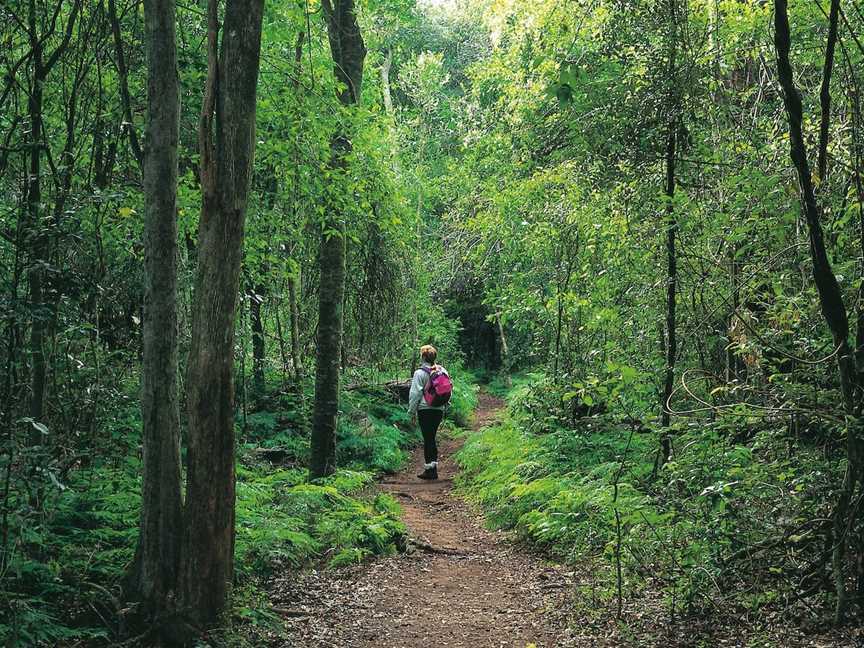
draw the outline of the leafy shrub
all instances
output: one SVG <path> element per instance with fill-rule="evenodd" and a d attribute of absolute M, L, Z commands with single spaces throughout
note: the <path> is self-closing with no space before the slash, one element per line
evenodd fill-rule
<path fill-rule="evenodd" d="M 314 559 L 330 557 L 331 563 L 335 556 L 358 549 L 366 556 L 392 552 L 404 534 L 404 527 L 398 519 L 399 510 L 393 501 L 381 495 L 371 501 L 352 496 L 371 484 L 371 474 L 341 471 L 321 484 L 305 483 L 305 473 L 293 470 L 270 473 L 256 473 L 246 470 L 238 484 L 237 495 L 237 531 L 236 560 L 240 573 L 251 576 L 285 564 L 295 567 Z"/>
<path fill-rule="evenodd" d="M 286 454 L 284 461 L 304 466 L 308 462 L 309 450 L 309 437 L 301 429 L 289 427 L 283 412 L 260 411 L 247 415 L 245 432 L 241 435 L 243 440 L 242 447 L 247 450 L 253 448 L 278 449 Z"/>
<path fill-rule="evenodd" d="M 382 390 L 374 389 L 349 392 L 343 400 L 343 414 L 340 418 L 337 434 L 337 457 L 339 465 L 355 469 L 392 473 L 400 469 L 407 459 L 409 448 L 419 442 L 419 432 L 411 426 L 405 408 L 392 400 L 391 396 Z"/>
<path fill-rule="evenodd" d="M 535 373 L 525 372 L 520 372 L 510 376 L 509 385 L 501 373 L 496 373 L 490 378 L 486 384 L 487 391 L 494 396 L 501 398 L 508 398 L 516 391 L 524 388 L 536 383 L 540 375 Z"/>
<path fill-rule="evenodd" d="M 457 459 L 464 470 L 457 486 L 486 510 L 492 526 L 511 529 L 559 557 L 579 561 L 592 557 L 613 563 L 620 519 L 622 542 L 621 558 L 628 586 L 635 589 L 649 577 L 665 589 L 671 602 L 678 602 L 691 609 L 710 606 L 718 596 L 749 609 L 784 599 L 784 592 L 808 575 L 801 568 L 820 559 L 824 543 L 818 520 L 827 520 L 832 484 L 839 480 L 841 466 L 795 441 L 793 450 L 785 430 L 740 416 L 673 427 L 675 451 L 670 462 L 652 476 L 660 434 L 645 427 L 626 425 L 609 413 L 573 421 L 559 415 L 564 386 L 554 389 L 543 379 L 535 385 L 514 389 L 509 416 L 500 424 L 469 437 Z M 742 428 L 749 428 L 747 446 L 736 441 Z"/>
<path fill-rule="evenodd" d="M 295 568 L 319 559 L 334 567 L 355 563 L 370 556 L 393 552 L 402 542 L 405 531 L 396 502 L 386 495 L 371 496 L 369 490 L 376 472 L 397 470 L 407 457 L 407 448 L 419 439 L 407 423 L 407 412 L 382 392 L 367 394 L 351 392 L 343 400 L 345 411 L 340 428 L 338 452 L 341 465 L 350 466 L 321 483 L 309 484 L 306 469 L 274 466 L 246 450 L 257 447 L 286 449 L 291 465 L 304 465 L 309 443 L 295 412 L 285 410 L 249 412 L 238 435 L 242 441 L 237 468 L 235 554 L 238 591 L 252 597 L 258 586 L 252 584 L 278 568 Z M 133 559 L 138 533 L 141 464 L 137 455 L 124 448 L 125 457 L 107 454 L 83 468 L 73 469 L 64 480 L 45 470 L 40 473 L 42 506 L 38 511 L 29 506 L 26 488 L 13 488 L 9 503 L 9 545 L 2 558 L 0 585 L 0 644 L 13 645 L 103 644 L 115 638 L 121 580 Z M 253 610 L 240 600 L 235 606 L 246 621 L 266 622 L 267 610 Z M 125 427 L 140 428 L 134 406 L 116 419 Z M 278 395 L 262 399 L 263 406 L 290 407 L 292 396 Z"/>
<path fill-rule="evenodd" d="M 77 640 L 95 640 L 109 635 L 102 618 L 113 618 L 117 611 L 114 605 L 119 582 L 132 559 L 137 535 L 140 484 L 137 477 L 138 460 L 129 460 L 124 466 L 73 471 L 67 482 L 44 494 L 51 500 L 44 505 L 52 514 L 41 514 L 37 520 L 11 520 L 13 543 L 4 555 L 6 569 L 0 582 L 0 597 L 5 603 L 0 609 L 0 640 L 6 645 L 50 645 Z M 26 509 L 13 503 L 12 509 L 18 511 Z"/>
<path fill-rule="evenodd" d="M 477 391 L 477 379 L 471 371 L 460 366 L 448 367 L 453 383 L 453 392 L 448 410 L 448 414 L 459 427 L 467 427 L 478 402 Z"/>

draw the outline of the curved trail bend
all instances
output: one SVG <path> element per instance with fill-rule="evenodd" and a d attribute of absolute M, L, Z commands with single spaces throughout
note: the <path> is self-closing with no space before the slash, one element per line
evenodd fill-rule
<path fill-rule="evenodd" d="M 274 582 L 274 595 L 291 607 L 284 611 L 291 628 L 289 646 L 301 648 L 418 648 L 428 646 L 455 648 L 524 648 L 534 643 L 537 648 L 556 648 L 566 645 L 566 601 L 571 590 L 567 573 L 513 544 L 505 534 L 486 530 L 477 515 L 451 492 L 455 466 L 452 457 L 461 444 L 459 440 L 442 439 L 440 481 L 428 483 L 416 479 L 417 467 L 422 464 L 422 447 L 415 452 L 406 470 L 387 478 L 380 487 L 393 495 L 402 505 L 413 551 L 352 569 L 309 573 L 298 581 Z M 472 430 L 478 430 L 493 420 L 504 403 L 482 392 Z"/>

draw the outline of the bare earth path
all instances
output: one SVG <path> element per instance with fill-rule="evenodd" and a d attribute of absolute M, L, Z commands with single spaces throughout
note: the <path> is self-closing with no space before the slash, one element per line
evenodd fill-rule
<path fill-rule="evenodd" d="M 564 612 L 569 588 L 568 576 L 562 568 L 553 566 L 513 544 L 506 535 L 483 529 L 482 520 L 451 492 L 455 467 L 452 457 L 461 442 L 445 438 L 441 444 L 440 481 L 431 483 L 419 481 L 415 475 L 422 460 L 422 450 L 418 450 L 406 470 L 385 480 L 381 486 L 401 503 L 414 550 L 405 554 L 380 560 L 354 569 L 311 573 L 297 581 L 275 583 L 274 593 L 290 607 L 282 610 L 292 626 L 289 646 L 308 648 L 411 648 L 429 646 L 456 648 L 523 648 L 534 643 L 539 648 L 552 648 L 566 645 Z M 482 394 L 473 429 L 478 430 L 494 418 L 504 403 L 486 394 Z"/>

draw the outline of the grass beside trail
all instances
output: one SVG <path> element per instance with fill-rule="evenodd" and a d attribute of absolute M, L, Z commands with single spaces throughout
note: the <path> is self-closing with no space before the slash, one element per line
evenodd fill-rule
<path fill-rule="evenodd" d="M 748 417 L 684 424 L 673 429 L 676 454 L 656 475 L 652 475 L 659 442 L 659 432 L 638 422 L 632 426 L 620 412 L 611 411 L 573 418 L 572 388 L 558 388 L 541 375 L 520 376 L 511 390 L 492 385 L 500 393 L 509 393 L 509 412 L 496 424 L 469 437 L 457 458 L 462 470 L 457 486 L 466 497 L 482 506 L 492 527 L 509 529 L 562 561 L 595 566 L 594 588 L 610 602 L 616 595 L 616 563 L 620 557 L 625 597 L 637 596 L 649 589 L 661 591 L 666 613 L 724 617 L 737 623 L 740 616 L 756 613 L 762 624 L 788 624 L 787 618 L 818 620 L 831 611 L 831 588 L 811 584 L 807 602 L 795 602 L 807 564 L 818 564 L 825 544 L 817 529 L 830 510 L 831 484 L 837 484 L 841 465 L 826 460 L 820 450 L 789 438 L 785 428 Z"/>

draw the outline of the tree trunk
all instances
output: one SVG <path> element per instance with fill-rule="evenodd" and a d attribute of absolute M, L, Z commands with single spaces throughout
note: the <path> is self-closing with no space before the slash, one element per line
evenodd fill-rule
<path fill-rule="evenodd" d="M 340 364 L 342 352 L 343 306 L 345 275 L 345 245 L 344 214 L 331 212 L 323 225 L 320 256 L 319 330 L 310 465 L 311 478 L 319 478 L 335 471 L 335 437 L 339 404 Z M 328 35 L 336 79 L 344 86 L 339 93 L 339 100 L 345 107 L 359 103 L 366 50 L 357 21 L 353 0 L 323 0 L 322 4 L 327 22 Z M 331 169 L 343 171 L 352 148 L 350 137 L 340 129 L 334 136 L 331 143 Z"/>
<path fill-rule="evenodd" d="M 864 183 L 861 176 L 861 166 L 864 161 L 860 142 L 861 130 L 861 119 L 860 92 L 856 81 L 851 91 L 852 115 L 853 128 L 852 132 L 854 153 L 854 176 L 858 202 L 859 249 L 860 253 L 859 273 L 862 280 L 859 290 L 857 302 L 855 348 L 855 354 L 856 366 L 860 380 L 864 380 Z"/>
<path fill-rule="evenodd" d="M 795 84 L 789 56 L 791 41 L 787 4 L 787 0 L 775 0 L 775 46 L 777 54 L 778 74 L 789 124 L 790 142 L 790 156 L 798 176 L 804 213 L 809 236 L 813 278 L 817 288 L 822 313 L 834 340 L 842 399 L 847 417 L 847 467 L 837 504 L 833 513 L 832 566 L 836 595 L 835 622 L 839 623 L 844 619 L 847 605 L 845 558 L 851 521 L 848 516 L 856 514 L 850 507 L 857 485 L 861 482 L 864 471 L 864 445 L 862 425 L 862 387 L 849 342 L 849 325 L 847 312 L 841 290 L 827 256 L 822 227 L 803 135 L 803 110 L 801 96 Z M 826 55 L 825 66 L 833 65 L 833 58 Z M 825 71 L 822 78 L 830 78 L 830 71 Z M 822 102 L 823 111 L 831 104 Z"/>
<path fill-rule="evenodd" d="M 500 341 L 500 349 L 501 375 L 507 388 L 512 387 L 512 381 L 510 367 L 511 359 L 503 325 L 500 313 L 496 315 L 496 320 Z"/>
<path fill-rule="evenodd" d="M 192 332 L 187 371 L 188 455 L 187 495 L 182 573 L 182 604 L 193 622 L 200 624 L 212 623 L 224 609 L 233 575 L 235 484 L 233 359 L 234 355 L 234 329 L 247 200 L 254 149 L 256 93 L 259 66 L 263 0 L 227 0 L 221 52 L 217 62 L 218 0 L 210 0 L 208 8 L 208 75 L 201 122 L 201 175 L 203 194 L 198 243 L 198 262 L 192 318 Z M 215 139 L 212 127 L 215 115 Z"/>
<path fill-rule="evenodd" d="M 315 392 L 313 411 L 310 467 L 311 477 L 316 478 L 331 474 L 335 469 L 335 437 L 339 404 L 339 395 L 343 309 L 342 304 L 345 275 L 345 253 L 344 238 L 341 231 L 328 237 L 324 236 L 321 245 L 320 258 L 321 276 L 320 280 L 318 341 Z"/>
<path fill-rule="evenodd" d="M 117 13 L 115 0 L 108 0 L 108 7 L 115 50 L 116 66 L 118 74 L 118 82 L 122 107 L 126 124 L 126 128 L 131 150 L 134 157 L 140 167 L 143 162 L 144 154 L 141 149 L 134 123 L 131 98 L 128 85 L 128 73 L 123 46 L 120 21 Z"/>
<path fill-rule="evenodd" d="M 252 292 L 249 296 L 250 320 L 252 339 L 253 365 L 253 387 L 256 397 L 261 397 L 265 392 L 265 363 L 266 355 L 264 329 L 261 314 L 264 293 L 266 289 L 262 283 L 253 288 Z"/>
<path fill-rule="evenodd" d="M 676 134 L 677 124 L 670 122 L 667 137 L 665 194 L 667 199 L 665 219 L 667 265 L 666 298 L 666 324 L 665 369 L 661 421 L 663 427 L 670 426 L 670 414 L 668 402 L 674 388 L 674 375 L 677 350 L 676 323 L 677 269 L 676 245 L 677 223 L 673 202 L 675 190 L 675 162 L 677 138 Z M 664 446 L 664 457 L 668 460 L 668 455 Z"/>
<path fill-rule="evenodd" d="M 143 339 L 142 402 L 143 479 L 140 531 L 132 584 L 134 595 L 144 600 L 152 616 L 157 616 L 166 608 L 175 589 L 180 562 L 180 544 L 182 536 L 182 517 L 179 406 L 177 376 L 178 364 L 177 277 L 177 198 L 180 98 L 175 29 L 176 0 L 145 0 L 145 38 L 148 63 L 148 100 L 144 166 L 145 224 L 144 229 L 145 263 L 144 306 L 142 323 Z"/>
<path fill-rule="evenodd" d="M 291 332 L 291 352 L 294 374 L 295 385 L 298 392 L 302 394 L 302 387 L 304 378 L 301 345 L 300 338 L 298 296 L 298 287 L 300 276 L 299 263 L 298 265 L 297 276 L 290 276 L 288 280 L 290 320 Z"/>
<path fill-rule="evenodd" d="M 827 41 L 820 92 L 820 104 L 821 110 L 819 144 L 817 166 L 820 184 L 826 181 L 828 169 L 827 165 L 830 118 L 831 114 L 831 99 L 830 88 L 837 36 L 840 7 L 840 0 L 831 0 L 829 18 L 829 31 Z"/>
<path fill-rule="evenodd" d="M 302 264 L 297 260 L 296 269 L 288 277 L 291 349 L 294 387 L 299 398 L 303 409 L 305 398 L 303 387 L 304 378 L 302 353 L 300 338 L 300 324 L 298 288 L 302 288 Z M 292 209 L 295 223 L 299 221 L 300 195 L 301 180 L 300 175 L 300 160 L 299 139 L 294 137 L 294 165 L 292 203 Z M 295 43 L 295 53 L 294 60 L 295 74 L 293 85 L 299 101 L 300 82 L 302 71 L 302 61 L 303 47 L 306 35 L 304 31 L 299 31 Z"/>
<path fill-rule="evenodd" d="M 46 268 L 50 262 L 50 236 L 47 226 L 42 217 L 41 157 L 46 145 L 43 132 L 43 90 L 49 74 L 69 45 L 80 10 L 80 0 L 74 3 L 66 23 L 62 40 L 50 55 L 46 55 L 44 47 L 46 37 L 39 33 L 38 6 L 36 0 L 30 0 L 28 7 L 28 27 L 32 65 L 32 83 L 28 103 L 28 112 L 30 120 L 30 151 L 27 186 L 28 242 L 30 269 L 28 273 L 29 287 L 29 303 L 31 315 L 31 331 L 29 345 L 31 362 L 29 415 L 35 422 L 44 419 L 44 409 L 46 382 L 46 366 L 44 349 L 48 306 L 45 302 L 45 288 Z M 33 445 L 42 443 L 44 434 L 34 428 L 30 441 Z"/>
<path fill-rule="evenodd" d="M 31 0 L 30 21 L 33 68 L 33 82 L 28 105 L 30 121 L 30 147 L 27 192 L 29 238 L 30 242 L 29 299 L 31 314 L 31 327 L 29 345 L 31 361 L 29 416 L 36 421 L 41 421 L 43 417 L 46 370 L 44 354 L 44 337 L 46 320 L 44 298 L 44 267 L 48 262 L 48 250 L 47 235 L 43 230 L 41 210 L 41 158 L 43 146 L 42 137 L 43 87 L 47 74 L 43 65 L 42 42 L 36 31 L 36 9 L 35 0 Z M 42 442 L 42 434 L 37 431 L 33 431 L 32 442 L 37 445 Z"/>
<path fill-rule="evenodd" d="M 674 198 L 676 186 L 676 167 L 678 116 L 679 104 L 677 85 L 677 0 L 669 0 L 670 40 L 669 65 L 668 75 L 670 103 L 666 139 L 664 192 L 666 197 L 665 218 L 667 267 L 666 288 L 666 314 L 665 367 L 661 409 L 661 425 L 664 431 L 661 437 L 661 465 L 668 461 L 672 452 L 671 436 L 664 430 L 670 426 L 671 418 L 669 403 L 674 387 L 675 367 L 677 355 L 677 323 L 676 318 L 677 270 L 676 241 L 678 226 L 674 204 Z"/>
<path fill-rule="evenodd" d="M 385 56 L 381 66 L 380 72 L 382 88 L 382 94 L 385 112 L 389 118 L 394 118 L 394 110 L 392 98 L 390 79 L 390 73 L 392 65 L 392 50 L 389 46 L 386 50 Z"/>

